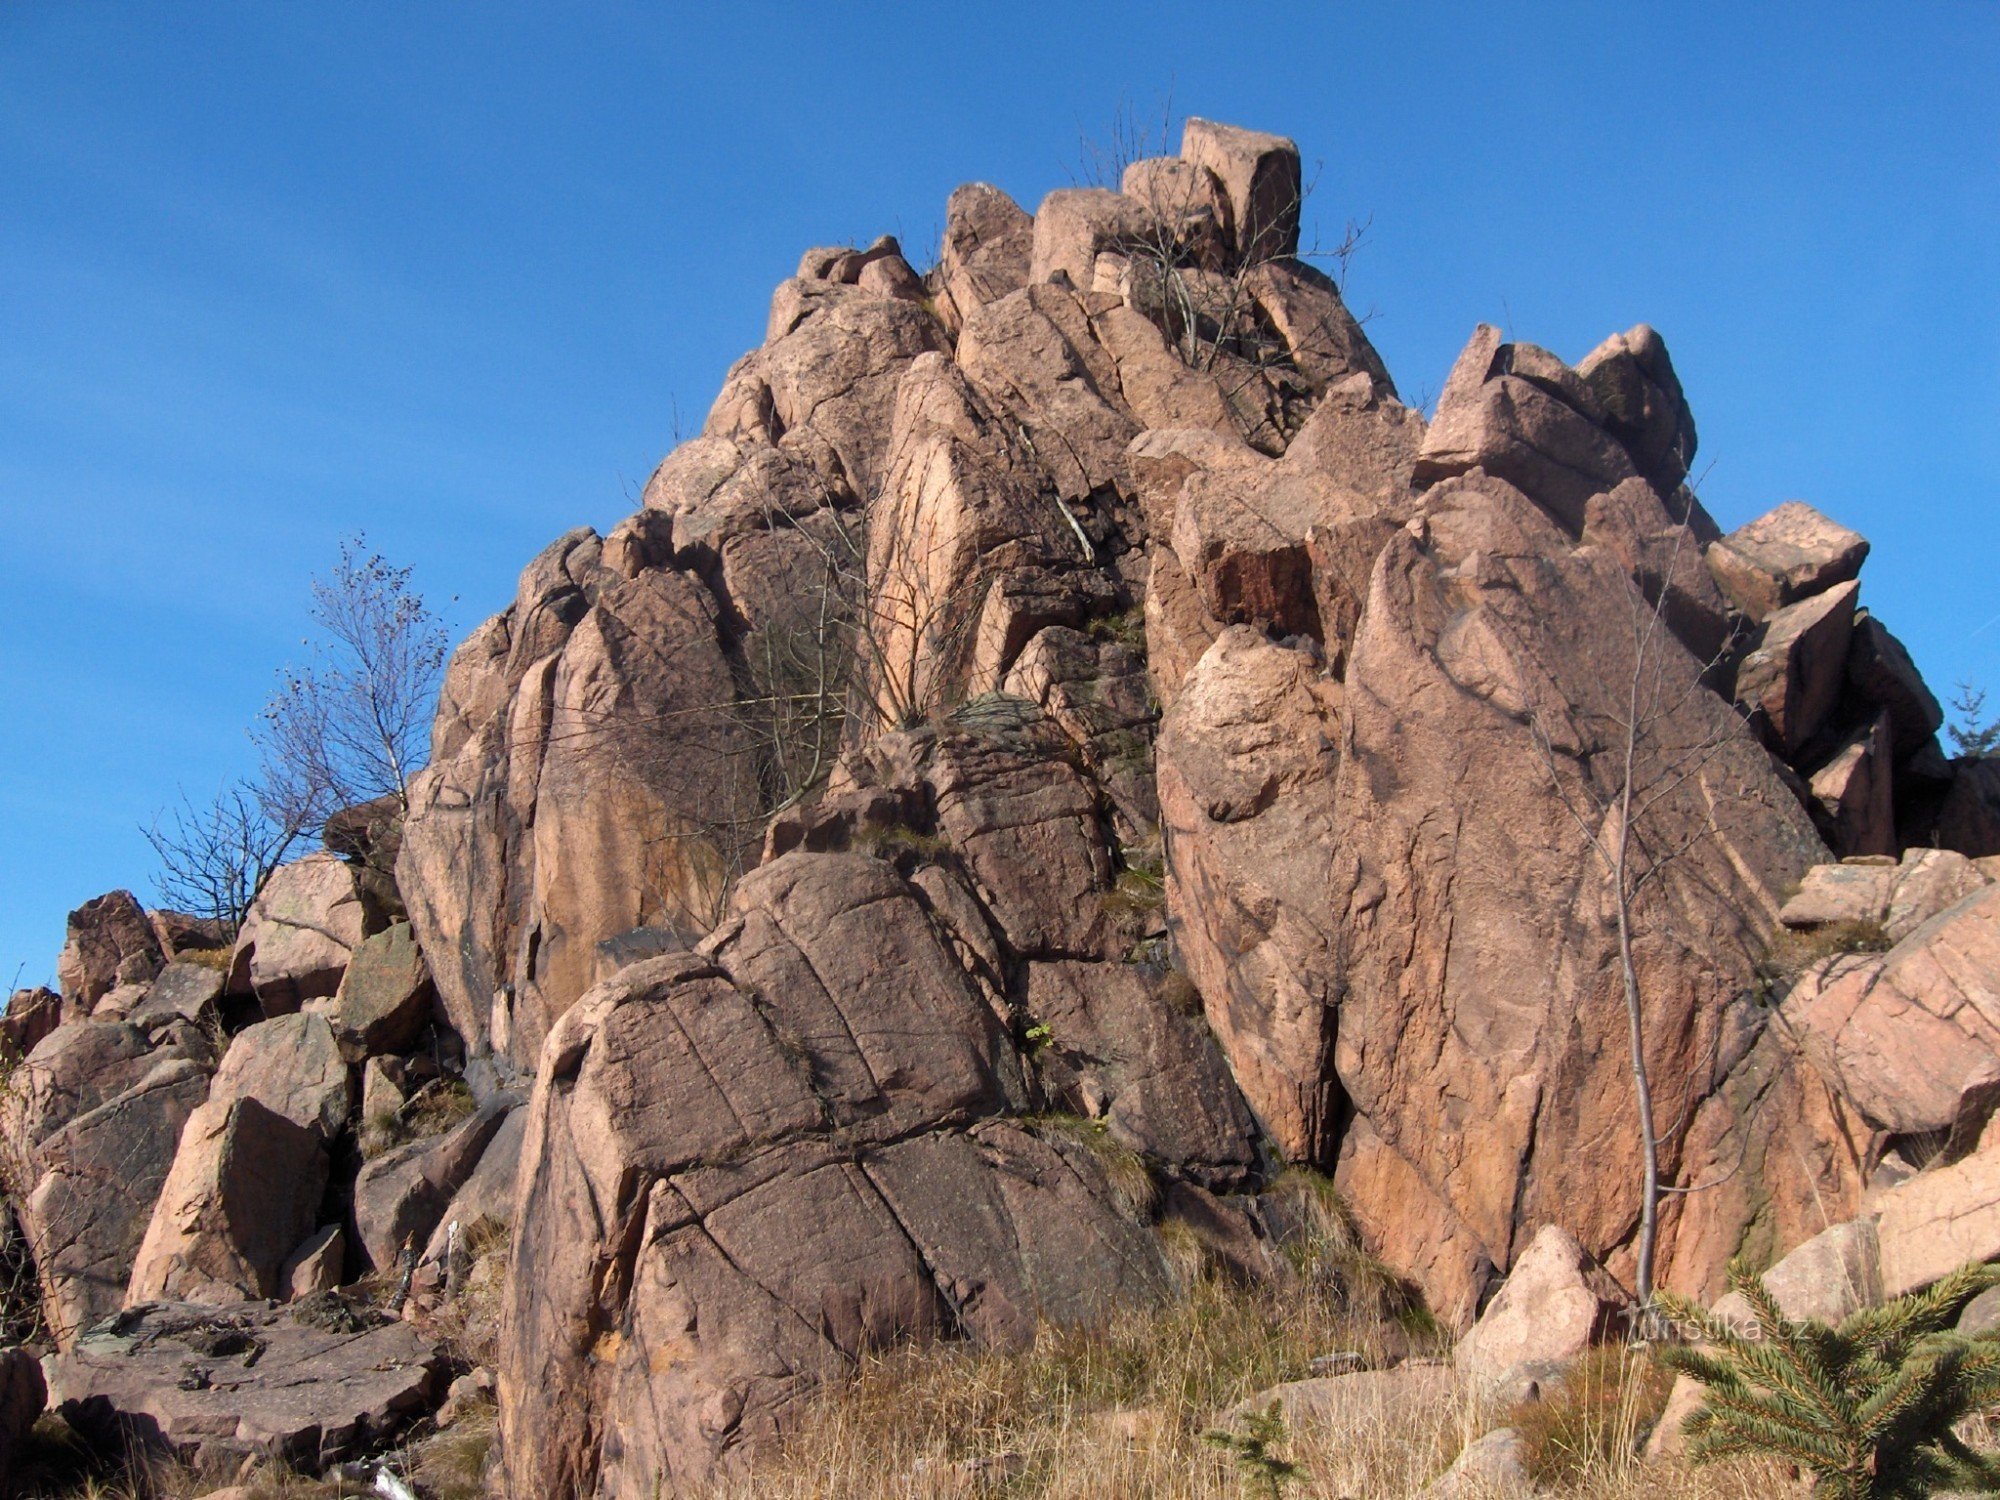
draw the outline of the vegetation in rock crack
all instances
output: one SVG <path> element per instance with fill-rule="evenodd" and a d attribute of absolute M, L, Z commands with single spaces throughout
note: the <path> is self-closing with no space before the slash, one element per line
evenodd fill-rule
<path fill-rule="evenodd" d="M 1697 1461 L 1751 1454 L 1781 1458 L 1814 1476 L 1814 1494 L 1830 1500 L 1911 1500 L 1945 1491 L 2000 1491 L 2000 1458 L 1973 1450 L 1953 1429 L 2000 1400 L 2000 1337 L 1961 1335 L 1953 1327 L 1963 1307 L 1982 1291 L 2000 1283 L 2000 1267 L 1964 1266 L 1927 1289 L 1851 1315 L 1834 1328 L 1813 1319 L 1788 1319 L 1761 1280 L 1739 1262 L 1730 1267 L 1729 1282 L 1750 1306 L 1755 1330 L 1739 1332 L 1686 1300 L 1663 1293 L 1662 1309 L 1703 1342 L 1662 1347 L 1658 1356 L 1666 1367 L 1692 1376 L 1707 1386 L 1704 1403 L 1686 1422 Z"/>

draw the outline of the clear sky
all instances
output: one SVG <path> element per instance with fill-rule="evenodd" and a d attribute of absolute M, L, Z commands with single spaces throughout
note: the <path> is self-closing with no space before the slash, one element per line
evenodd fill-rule
<path fill-rule="evenodd" d="M 946 194 L 961 180 L 992 180 L 1028 206 L 1082 174 L 1085 139 L 1107 137 L 1121 111 L 1194 113 L 1293 135 L 1318 171 L 1310 211 L 1334 240 L 1349 217 L 1372 221 L 1348 288 L 1407 398 L 1429 401 L 1474 323 L 1491 320 L 1570 359 L 1642 319 L 1665 333 L 1697 413 L 1704 498 L 1726 527 L 1798 496 L 1873 538 L 1863 596 L 1908 643 L 1942 698 L 1958 678 L 2000 683 L 2000 2 L 1814 3 L 1135 5 L 653 5 L 271 0 L 0 0 L 0 704 L 0 980 L 49 978 L 69 907 L 120 884 L 146 894 L 151 862 L 138 828 L 183 787 L 201 797 L 250 763 L 245 729 L 304 632 L 307 583 L 353 530 L 405 563 L 461 633 L 509 599 L 518 570 L 547 539 L 577 524 L 615 524 L 676 434 L 697 430 L 728 363 L 761 337 L 769 293 L 807 246 L 897 234 L 920 269 L 934 254 Z"/>

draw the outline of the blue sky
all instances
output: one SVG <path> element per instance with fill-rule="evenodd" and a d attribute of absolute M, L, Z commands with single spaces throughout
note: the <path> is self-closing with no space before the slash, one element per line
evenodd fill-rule
<path fill-rule="evenodd" d="M 1472 325 L 1484 318 L 1574 360 L 1609 332 L 1648 320 L 1667 336 L 1699 419 L 1704 498 L 1726 527 L 1798 496 L 1873 538 L 1863 596 L 1907 642 L 1942 697 L 1959 678 L 2000 682 L 2000 3 L 1807 4 L 678 6 L 601 4 L 0 0 L 0 703 L 0 979 L 49 977 L 68 908 L 113 885 L 146 891 L 151 862 L 138 828 L 183 787 L 200 797 L 249 764 L 245 728 L 304 633 L 307 584 L 353 530 L 405 563 L 461 633 L 507 600 L 520 567 L 550 537 L 578 523 L 615 524 L 677 431 L 696 431 L 727 365 L 761 336 L 769 292 L 807 246 L 898 233 L 915 262 L 932 255 L 951 187 L 985 178 L 1031 206 L 1081 173 L 1085 138 L 1106 138 L 1121 111 L 1205 115 L 1290 134 L 1319 168 L 1311 208 L 1332 240 L 1349 217 L 1372 221 L 1348 290 L 1408 398 L 1433 396 Z"/>

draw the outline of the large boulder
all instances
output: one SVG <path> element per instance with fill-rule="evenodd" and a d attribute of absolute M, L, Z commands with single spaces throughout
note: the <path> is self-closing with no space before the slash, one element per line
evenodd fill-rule
<path fill-rule="evenodd" d="M 126 1300 L 128 1305 L 160 1300 L 218 1304 L 282 1296 L 286 1289 L 281 1274 L 291 1253 L 314 1227 L 328 1172 L 328 1158 L 319 1136 L 249 1096 L 209 1100 L 191 1115 L 135 1259 Z"/>
<path fill-rule="evenodd" d="M 2000 1130 L 1990 1123 L 1976 1150 L 1956 1161 L 1932 1167 L 1872 1196 L 1868 1206 L 1877 1223 L 1883 1295 L 1892 1298 L 1928 1285 L 1968 1262 L 2000 1260 Z"/>
<path fill-rule="evenodd" d="M 1708 565 L 1732 600 L 1753 620 L 1762 622 L 1777 611 L 1856 578 L 1870 548 L 1867 539 L 1837 524 L 1803 502 L 1788 501 L 1717 541 L 1707 552 Z"/>
<path fill-rule="evenodd" d="M 1297 250 L 1303 193 L 1299 152 L 1296 144 L 1286 138 L 1189 116 L 1183 128 L 1182 159 L 1214 175 L 1228 209 L 1231 234 L 1239 258 L 1254 263 L 1290 256 Z"/>
<path fill-rule="evenodd" d="M 1005 1346 L 1028 1340 L 1040 1316 L 1064 1322 L 1161 1289 L 1165 1273 L 1151 1239 L 1120 1205 L 1086 1132 L 1033 1131 L 999 1117 L 1026 1097 L 1019 1055 L 910 887 L 884 862 L 850 855 L 791 853 L 760 869 L 738 887 L 732 918 L 696 953 L 645 960 L 598 987 L 562 1019 L 544 1052 L 525 1144 L 499 1377 L 507 1485 L 524 1493 L 622 1494 L 631 1484 L 679 1492 L 771 1441 L 795 1416 L 816 1380 L 888 1342 L 953 1334 Z M 593 1330 L 609 1323 L 623 1330 L 611 1347 Z"/>
<path fill-rule="evenodd" d="M 97 897 L 69 914 L 65 944 L 57 964 L 58 981 L 65 1002 L 76 1016 L 87 1016 L 103 997 L 120 986 L 150 981 L 164 965 L 167 957 L 147 914 L 130 892 L 119 890 Z"/>
<path fill-rule="evenodd" d="M 352 953 L 366 934 L 366 911 L 350 865 L 330 852 L 318 852 L 274 870 L 259 892 L 239 933 L 231 968 L 237 990 L 254 991 L 267 1016 L 297 1012 L 305 1001 L 335 995 Z"/>
<path fill-rule="evenodd" d="M 326 1143 L 342 1132 L 353 1105 L 350 1073 L 327 1018 L 317 1014 L 299 1013 L 252 1025 L 236 1035 L 216 1071 L 209 1102 L 225 1104 L 251 1098 Z"/>
<path fill-rule="evenodd" d="M 1849 581 L 1802 601 L 1776 609 L 1765 620 L 1752 648 L 1738 667 L 1736 698 L 1773 748 L 1788 756 L 1802 749 L 1827 720 L 1839 701 L 1859 584 Z"/>
<path fill-rule="evenodd" d="M 1033 219 L 1004 192 L 983 182 L 961 186 L 949 196 L 937 278 L 940 315 L 954 336 L 971 312 L 1027 285 L 1033 241 Z"/>
<path fill-rule="evenodd" d="M 1610 1332 L 1622 1299 L 1616 1286 L 1569 1232 L 1553 1224 L 1542 1227 L 1521 1253 L 1501 1288 L 1455 1348 L 1454 1361 L 1460 1372 L 1478 1387 L 1493 1388 L 1521 1367 L 1557 1365 L 1575 1358 Z"/>
<path fill-rule="evenodd" d="M 1838 957 L 1813 968 L 1791 991 L 1782 1005 L 1785 1021 L 1814 1065 L 1876 1128 L 1895 1134 L 1947 1131 L 1959 1125 L 1968 1108 L 1989 1111 L 2000 1098 L 2000 888 L 1984 887 L 1913 931 L 1886 954 Z"/>
<path fill-rule="evenodd" d="M 329 1000 L 308 1002 L 307 1008 L 325 1014 L 346 1049 L 358 1056 L 400 1052 L 414 1045 L 430 1020 L 435 994 L 426 964 L 408 922 L 398 922 L 368 937 L 355 948 L 336 994 Z"/>

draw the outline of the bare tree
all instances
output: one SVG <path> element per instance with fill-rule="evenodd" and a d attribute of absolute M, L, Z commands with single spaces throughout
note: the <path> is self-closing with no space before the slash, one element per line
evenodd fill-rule
<path fill-rule="evenodd" d="M 390 564 L 358 535 L 343 542 L 332 573 L 312 583 L 312 617 L 322 635 L 306 642 L 312 657 L 305 667 L 285 670 L 252 735 L 264 754 L 258 789 L 271 821 L 280 827 L 312 827 L 340 808 L 390 794 L 406 804 L 409 781 L 424 762 L 437 691 L 449 647 L 445 630 L 410 583 L 410 569 Z"/>
<path fill-rule="evenodd" d="M 1613 733 L 1601 752 L 1583 755 L 1576 773 L 1565 774 L 1547 722 L 1531 715 L 1531 730 L 1553 788 L 1607 884 L 1613 919 L 1642 1162 L 1635 1289 L 1641 1309 L 1649 1309 L 1653 1293 L 1660 1205 L 1666 1195 L 1707 1190 L 1720 1182 L 1670 1186 L 1663 1177 L 1663 1149 L 1689 1121 L 1685 1101 L 1679 1120 L 1661 1129 L 1646 1041 L 1647 1002 L 1634 949 L 1645 897 L 1698 842 L 1716 833 L 1713 798 L 1700 796 L 1698 812 L 1687 799 L 1709 766 L 1737 737 L 1739 721 L 1730 709 L 1702 716 L 1682 712 L 1698 695 L 1708 694 L 1713 660 L 1700 664 L 1678 644 L 1667 625 L 1671 585 L 1688 532 L 1681 526 L 1666 565 L 1652 580 L 1650 603 L 1637 593 L 1629 624 L 1629 668 L 1614 679 L 1621 703 L 1611 718 Z M 1609 772 L 1600 780 L 1594 768 L 1601 763 Z"/>
<path fill-rule="evenodd" d="M 258 786 L 239 780 L 222 789 L 209 804 L 197 805 L 183 793 L 179 805 L 162 813 L 144 833 L 160 864 L 155 886 L 161 906 L 219 923 L 225 936 L 234 937 L 266 878 L 311 830 L 294 820 L 280 822 L 269 814 L 270 801 Z"/>

